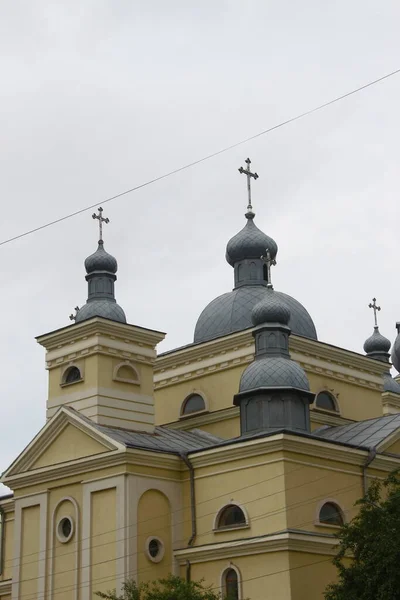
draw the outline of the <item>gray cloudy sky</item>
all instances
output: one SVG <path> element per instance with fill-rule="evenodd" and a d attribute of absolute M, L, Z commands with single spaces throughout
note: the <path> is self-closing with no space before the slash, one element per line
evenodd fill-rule
<path fill-rule="evenodd" d="M 56 1 L 4 0 L 0 5 L 1 143 L 0 154 L 1 239 L 5 239 L 113 195 L 247 137 L 400 67 L 398 24 L 400 17 L 400 4 L 393 0 L 339 0 L 330 3 L 317 0 L 204 0 L 200 2 L 181 0 L 60 0 Z M 111 221 L 105 233 L 106 248 L 119 259 L 117 298 L 132 323 L 168 332 L 160 351 L 190 342 L 197 317 L 209 300 L 232 288 L 233 272 L 224 259 L 226 241 L 243 226 L 246 203 L 245 180 L 236 171 L 248 154 L 260 176 L 253 193 L 257 224 L 279 244 L 278 265 L 273 272 L 275 288 L 297 297 L 312 314 L 321 340 L 358 351 L 373 328 L 372 314 L 366 306 L 375 294 L 383 308 L 379 316 L 382 333 L 395 339 L 394 321 L 400 320 L 398 269 L 400 74 L 359 94 L 193 168 L 103 206 Z M 0 471 L 5 469 L 44 423 L 47 379 L 43 351 L 33 337 L 69 324 L 70 310 L 86 300 L 83 259 L 96 249 L 97 230 L 88 212 L 0 248 L 2 276 L 1 314 L 2 426 L 0 432 Z"/>

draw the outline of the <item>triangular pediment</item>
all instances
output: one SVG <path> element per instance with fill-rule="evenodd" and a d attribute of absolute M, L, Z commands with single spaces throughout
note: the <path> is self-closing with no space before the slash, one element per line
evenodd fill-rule
<path fill-rule="evenodd" d="M 59 465 L 94 457 L 101 454 L 112 453 L 124 450 L 123 446 L 100 431 L 95 425 L 90 423 L 89 419 L 80 417 L 79 413 L 67 407 L 63 407 L 48 422 L 2 476 L 2 482 L 6 484 L 9 479 L 17 475 L 55 467 Z"/>
<path fill-rule="evenodd" d="M 377 447 L 378 452 L 383 453 L 381 452 L 392 454 L 396 454 L 400 455 L 400 428 L 391 433 L 388 437 L 383 440 Z"/>

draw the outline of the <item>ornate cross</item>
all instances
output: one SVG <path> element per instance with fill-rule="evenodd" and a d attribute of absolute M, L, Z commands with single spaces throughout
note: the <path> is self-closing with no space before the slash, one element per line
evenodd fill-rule
<path fill-rule="evenodd" d="M 79 306 L 76 306 L 74 310 L 75 310 L 75 315 L 73 314 L 72 313 L 69 317 L 69 319 L 72 321 L 76 320 L 76 317 L 80 309 L 79 310 Z"/>
<path fill-rule="evenodd" d="M 240 167 L 239 169 L 238 169 L 241 174 L 245 174 L 247 177 L 248 200 L 248 204 L 247 208 L 248 212 L 253 212 L 251 200 L 251 178 L 258 179 L 259 175 L 255 172 L 255 173 L 250 172 L 250 167 L 251 161 L 248 157 L 245 161 L 246 165 L 247 163 L 247 168 Z"/>
<path fill-rule="evenodd" d="M 381 311 L 381 307 L 376 305 L 376 298 L 372 298 L 373 302 L 368 305 L 370 309 L 371 308 L 372 308 L 374 312 L 374 316 L 375 328 L 379 327 L 378 326 L 377 319 L 377 311 Z"/>
<path fill-rule="evenodd" d="M 98 215 L 96 215 L 96 213 L 91 214 L 93 219 L 98 219 L 99 221 L 99 241 L 103 241 L 102 234 L 103 232 L 102 227 L 103 223 L 109 224 L 109 218 L 103 218 L 102 215 L 103 211 L 102 207 L 98 207 Z"/>
<path fill-rule="evenodd" d="M 276 260 L 271 258 L 271 255 L 269 250 L 267 247 L 265 257 L 264 255 L 260 257 L 266 265 L 267 267 L 267 288 L 273 289 L 272 283 L 271 280 L 271 266 L 275 266 L 276 264 Z"/>

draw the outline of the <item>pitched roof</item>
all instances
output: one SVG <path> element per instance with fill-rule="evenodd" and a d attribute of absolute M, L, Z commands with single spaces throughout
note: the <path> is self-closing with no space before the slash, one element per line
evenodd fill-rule
<path fill-rule="evenodd" d="M 322 428 L 313 432 L 314 436 L 339 443 L 348 444 L 357 447 L 372 448 L 376 447 L 400 427 L 400 414 L 390 415 L 353 423 L 347 425 Z"/>

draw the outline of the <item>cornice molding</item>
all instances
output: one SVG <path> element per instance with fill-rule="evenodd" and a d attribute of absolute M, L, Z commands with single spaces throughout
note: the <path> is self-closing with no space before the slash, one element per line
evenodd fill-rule
<path fill-rule="evenodd" d="M 1 596 L 13 593 L 12 592 L 12 581 L 13 580 L 9 579 L 10 580 L 0 581 L 0 596 Z"/>
<path fill-rule="evenodd" d="M 382 395 L 382 402 L 384 413 L 386 407 L 386 414 L 390 414 L 390 410 L 393 406 L 394 410 L 395 408 L 394 413 L 396 413 L 400 412 L 400 395 L 392 392 L 383 392 Z"/>
<path fill-rule="evenodd" d="M 175 550 L 174 555 L 180 565 L 184 565 L 187 559 L 194 563 L 207 562 L 211 560 L 225 559 L 235 557 L 283 551 L 289 551 L 302 552 L 332 556 L 336 554 L 337 548 L 339 541 L 332 536 L 325 536 L 311 532 L 296 532 L 286 531 L 264 536 L 198 546 Z"/>
<path fill-rule="evenodd" d="M 330 414 L 326 412 L 319 412 L 319 410 L 313 407 L 310 407 L 310 418 L 311 422 L 323 425 L 337 426 L 350 424 L 355 422 L 353 420 L 347 419 L 338 415 Z"/>
<path fill-rule="evenodd" d="M 184 380 L 193 379 L 209 372 L 221 371 L 233 368 L 240 364 L 246 365 L 252 361 L 254 356 L 254 341 L 251 328 L 222 338 L 200 344 L 189 346 L 164 355 L 157 356 L 155 366 L 155 386 L 157 390 Z M 308 373 L 325 374 L 334 379 L 345 380 L 357 385 L 371 389 L 381 390 L 383 385 L 382 374 L 388 371 L 388 365 L 356 353 L 320 342 L 297 336 L 290 336 L 290 349 L 293 359 L 299 362 Z"/>
<path fill-rule="evenodd" d="M 15 497 L 7 498 L 4 501 L 0 496 L 0 504 L 1 508 L 5 514 L 14 512 L 15 506 Z"/>
<path fill-rule="evenodd" d="M 135 343 L 154 348 L 158 343 L 164 339 L 165 333 L 132 325 L 109 320 L 100 317 L 96 317 L 86 321 L 74 324 L 37 337 L 36 341 L 48 350 L 55 349 L 62 345 L 75 343 L 78 340 L 97 335 L 105 335 L 113 338 L 117 338 L 126 343 Z"/>

